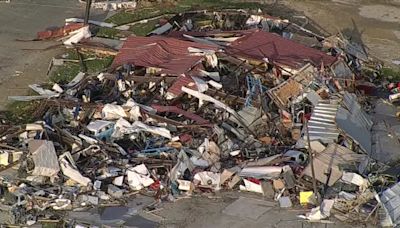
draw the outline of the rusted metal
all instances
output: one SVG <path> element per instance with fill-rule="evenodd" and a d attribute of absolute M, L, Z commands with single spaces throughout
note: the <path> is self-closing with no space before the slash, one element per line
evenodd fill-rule
<path fill-rule="evenodd" d="M 70 23 L 72 24 L 65 25 L 65 26 L 47 30 L 43 31 L 37 33 L 37 40 L 44 40 L 58 38 L 68 35 L 70 33 L 83 27 L 83 24 L 81 23 Z"/>
<path fill-rule="evenodd" d="M 283 38 L 277 34 L 261 31 L 257 31 L 247 35 L 231 43 L 231 44 L 227 49 L 227 53 L 237 57 L 241 57 L 258 61 L 274 62 L 280 65 L 288 66 L 295 69 L 299 69 L 308 63 L 318 67 L 323 63 L 325 66 L 329 66 L 335 62 L 336 58 L 318 50 L 304 46 L 288 39 Z"/>
<path fill-rule="evenodd" d="M 204 57 L 192 55 L 188 50 L 188 48 L 196 48 L 217 51 L 216 47 L 208 45 L 185 41 L 177 39 L 158 36 L 148 37 L 135 37 L 131 36 L 126 40 L 112 64 L 111 68 L 114 69 L 124 64 L 134 64 L 135 66 L 159 68 L 159 74 L 163 73 L 176 76 L 187 73 L 197 65 L 199 65 Z"/>
<path fill-rule="evenodd" d="M 208 124 L 209 122 L 201 117 L 192 113 L 181 109 L 175 106 L 166 106 L 156 105 L 154 104 L 150 106 L 158 111 L 156 112 L 170 112 L 182 115 L 192 120 L 197 122 L 199 124 Z"/>

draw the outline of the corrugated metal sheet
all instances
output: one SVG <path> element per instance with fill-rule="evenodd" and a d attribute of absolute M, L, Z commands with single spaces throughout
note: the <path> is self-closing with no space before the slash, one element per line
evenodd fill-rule
<path fill-rule="evenodd" d="M 361 105 L 358 103 L 356 95 L 345 92 L 342 103 L 342 107 L 339 108 L 336 117 L 336 123 L 338 127 L 343 131 L 350 137 L 359 144 L 362 149 L 370 155 L 372 151 L 371 147 L 372 145 L 372 136 L 371 131 L 373 123 L 369 115 L 365 113 L 362 109 Z"/>
<path fill-rule="evenodd" d="M 400 224 L 400 182 L 385 190 L 380 196 L 380 199 L 388 216 L 386 218 L 385 225 L 389 226 L 398 227 L 396 226 Z"/>
<path fill-rule="evenodd" d="M 396 166 L 400 160 L 400 152 L 399 154 L 400 143 L 398 139 L 400 138 L 400 122 L 396 116 L 396 114 L 399 110 L 398 107 L 382 99 L 376 102 L 374 110 L 374 124 L 372 128 L 372 141 L 374 142 L 372 146 L 372 152 L 370 156 L 378 161 L 391 165 Z"/>
<path fill-rule="evenodd" d="M 333 64 L 332 64 L 331 68 L 334 73 L 335 78 L 347 79 L 351 80 L 353 77 L 353 73 L 352 71 L 347 64 L 343 60 L 339 60 L 341 61 L 338 61 Z"/>
<path fill-rule="evenodd" d="M 400 132 L 399 126 L 391 126 L 383 122 L 378 122 L 373 125 L 372 131 L 372 141 L 374 142 L 372 146 L 372 154 L 368 154 L 374 159 L 380 162 L 388 164 L 397 165 L 400 158 L 399 148 L 400 148 L 399 138 L 396 133 Z M 397 127 L 397 132 L 395 131 Z"/>
<path fill-rule="evenodd" d="M 329 66 L 335 62 L 336 58 L 318 50 L 304 46 L 300 44 L 282 37 L 276 34 L 262 31 L 257 31 L 247 35 L 231 43 L 230 47 L 227 48 L 227 52 L 233 55 L 256 60 L 261 61 L 265 58 L 269 58 L 269 61 L 299 69 L 307 63 L 309 62 L 315 66 L 320 66 L 323 61 L 325 66 Z"/>
<path fill-rule="evenodd" d="M 203 56 L 196 56 L 189 53 L 188 48 L 191 47 L 216 51 L 216 47 L 208 45 L 179 40 L 174 38 L 161 37 L 157 36 L 147 37 L 134 37 L 130 36 L 125 42 L 123 46 L 113 62 L 112 67 L 114 68 L 126 64 L 133 64 L 137 66 L 160 68 L 162 73 L 173 75 L 179 75 L 187 72 L 192 68 L 199 64 L 203 58 Z"/>
<path fill-rule="evenodd" d="M 182 89 L 182 86 L 195 90 L 197 90 L 197 87 L 194 81 L 191 77 L 192 76 L 182 75 L 178 77 L 176 79 L 168 90 L 168 92 L 173 94 L 176 96 L 178 96 L 182 94 L 183 93 L 181 89 Z"/>
<path fill-rule="evenodd" d="M 324 101 L 322 100 L 315 106 L 311 117 L 308 123 L 309 132 L 310 140 L 319 140 L 326 143 L 331 143 L 337 140 L 339 135 L 339 131 L 336 125 L 335 120 L 336 114 L 339 107 L 338 101 Z"/>
<path fill-rule="evenodd" d="M 369 154 L 371 153 L 372 140 L 371 131 L 373 123 L 369 115 L 364 112 L 357 100 L 356 95 L 345 92 L 342 100 L 320 101 L 315 107 L 308 125 L 309 129 L 310 140 L 321 140 L 322 142 L 329 143 L 336 141 L 340 133 L 342 132 L 359 144 L 362 149 Z"/>

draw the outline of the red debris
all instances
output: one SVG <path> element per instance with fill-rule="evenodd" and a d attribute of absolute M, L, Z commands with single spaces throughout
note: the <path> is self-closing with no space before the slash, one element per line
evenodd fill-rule
<path fill-rule="evenodd" d="M 37 35 L 37 39 L 40 40 L 52 39 L 56 38 L 63 37 L 74 31 L 79 29 L 83 27 L 85 25 L 82 23 L 70 23 L 72 24 L 68 24 L 62 27 L 58 27 L 50 29 L 43 31 L 38 32 Z"/>
<path fill-rule="evenodd" d="M 189 76 L 184 75 L 180 75 L 173 83 L 169 89 L 168 90 L 168 91 L 176 96 L 178 96 L 182 94 L 184 92 L 180 89 L 182 89 L 182 86 L 195 90 L 197 90 L 197 87 L 193 79 Z"/>
<path fill-rule="evenodd" d="M 149 186 L 149 188 L 155 191 L 159 189 L 160 189 L 161 184 L 159 180 L 156 180 L 154 183 Z"/>
<path fill-rule="evenodd" d="M 182 143 L 189 142 L 193 141 L 192 140 L 192 136 L 186 133 L 179 135 L 179 138 Z"/>
<path fill-rule="evenodd" d="M 320 66 L 322 62 L 325 66 L 329 66 L 335 62 L 336 62 L 336 58 L 332 56 L 328 55 L 323 52 L 300 44 L 282 37 L 277 34 L 261 31 L 256 31 L 244 36 L 231 43 L 227 50 L 228 53 L 235 56 L 247 58 L 259 61 L 263 61 L 266 59 L 271 62 L 299 69 L 309 62 L 315 66 Z"/>
<path fill-rule="evenodd" d="M 177 76 L 188 72 L 201 63 L 204 57 L 200 56 L 194 55 L 188 51 L 189 47 L 216 51 L 218 49 L 214 46 L 179 40 L 174 38 L 160 37 L 161 36 L 144 37 L 136 37 L 130 36 L 125 42 L 123 46 L 113 62 L 112 68 L 115 68 L 124 64 L 131 64 L 144 67 L 152 67 L 161 69 L 160 73 L 164 73 Z"/>
<path fill-rule="evenodd" d="M 253 183 L 257 184 L 261 184 L 261 181 L 259 179 L 253 178 L 246 178 L 247 180 Z"/>

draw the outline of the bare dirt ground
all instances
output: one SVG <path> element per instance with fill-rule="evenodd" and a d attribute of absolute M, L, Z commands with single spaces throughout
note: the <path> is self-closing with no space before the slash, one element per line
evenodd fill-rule
<path fill-rule="evenodd" d="M 370 54 L 384 60 L 386 64 L 391 64 L 392 60 L 400 58 L 400 1 L 396 0 L 389 1 L 385 0 L 340 0 L 324 1 L 310 0 L 306 1 L 290 0 L 283 1 L 283 3 L 288 7 L 298 11 L 302 12 L 307 16 L 312 19 L 327 30 L 332 34 L 337 34 L 339 31 L 345 34 L 353 31 L 354 27 L 352 20 L 354 20 L 356 27 L 362 35 L 362 39 Z"/>
<path fill-rule="evenodd" d="M 61 50 L 54 49 L 46 51 L 29 51 L 21 49 L 42 49 L 55 44 L 55 42 L 24 42 L 16 41 L 16 39 L 26 40 L 35 38 L 37 32 L 52 26 L 60 26 L 64 24 L 64 19 L 68 17 L 81 16 L 83 12 L 83 7 L 78 1 L 72 0 L 54 0 L 50 1 L 42 0 L 12 0 L 11 3 L 0 3 L 0 105 L 0 110 L 6 104 L 7 96 L 14 95 L 21 95 L 26 93 L 26 89 L 28 84 L 40 82 L 46 79 L 46 73 L 49 62 L 54 55 L 58 54 Z"/>
<path fill-rule="evenodd" d="M 82 17 L 84 14 L 84 5 L 80 4 L 78 0 L 11 0 L 11 3 L 6 3 L 0 2 L 0 100 L 0 110 L 4 109 L 7 101 L 7 97 L 13 95 L 25 95 L 27 92 L 27 85 L 45 81 L 47 78 L 46 74 L 49 62 L 55 55 L 62 53 L 62 48 L 57 48 L 44 51 L 23 49 L 43 49 L 57 44 L 57 42 L 45 41 L 25 42 L 17 41 L 17 39 L 26 40 L 32 39 L 36 37 L 36 33 L 50 27 L 63 25 L 65 18 L 72 17 Z M 93 11 L 93 17 L 95 18 L 104 16 L 101 11 Z"/>

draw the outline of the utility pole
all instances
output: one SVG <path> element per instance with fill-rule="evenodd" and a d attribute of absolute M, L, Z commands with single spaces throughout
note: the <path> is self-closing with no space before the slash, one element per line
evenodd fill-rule
<path fill-rule="evenodd" d="M 89 18 L 90 14 L 90 11 L 92 0 L 86 0 L 86 7 L 84 21 L 84 25 L 88 25 Z"/>
<path fill-rule="evenodd" d="M 313 192 L 314 190 L 315 197 L 319 205 L 320 201 L 319 196 L 317 189 L 315 174 L 314 164 L 313 159 L 314 161 L 314 154 L 311 148 L 310 138 L 309 136 L 308 121 L 305 117 L 304 120 L 306 131 L 307 137 L 308 149 L 308 153 L 309 155 L 311 168 L 312 176 Z"/>

